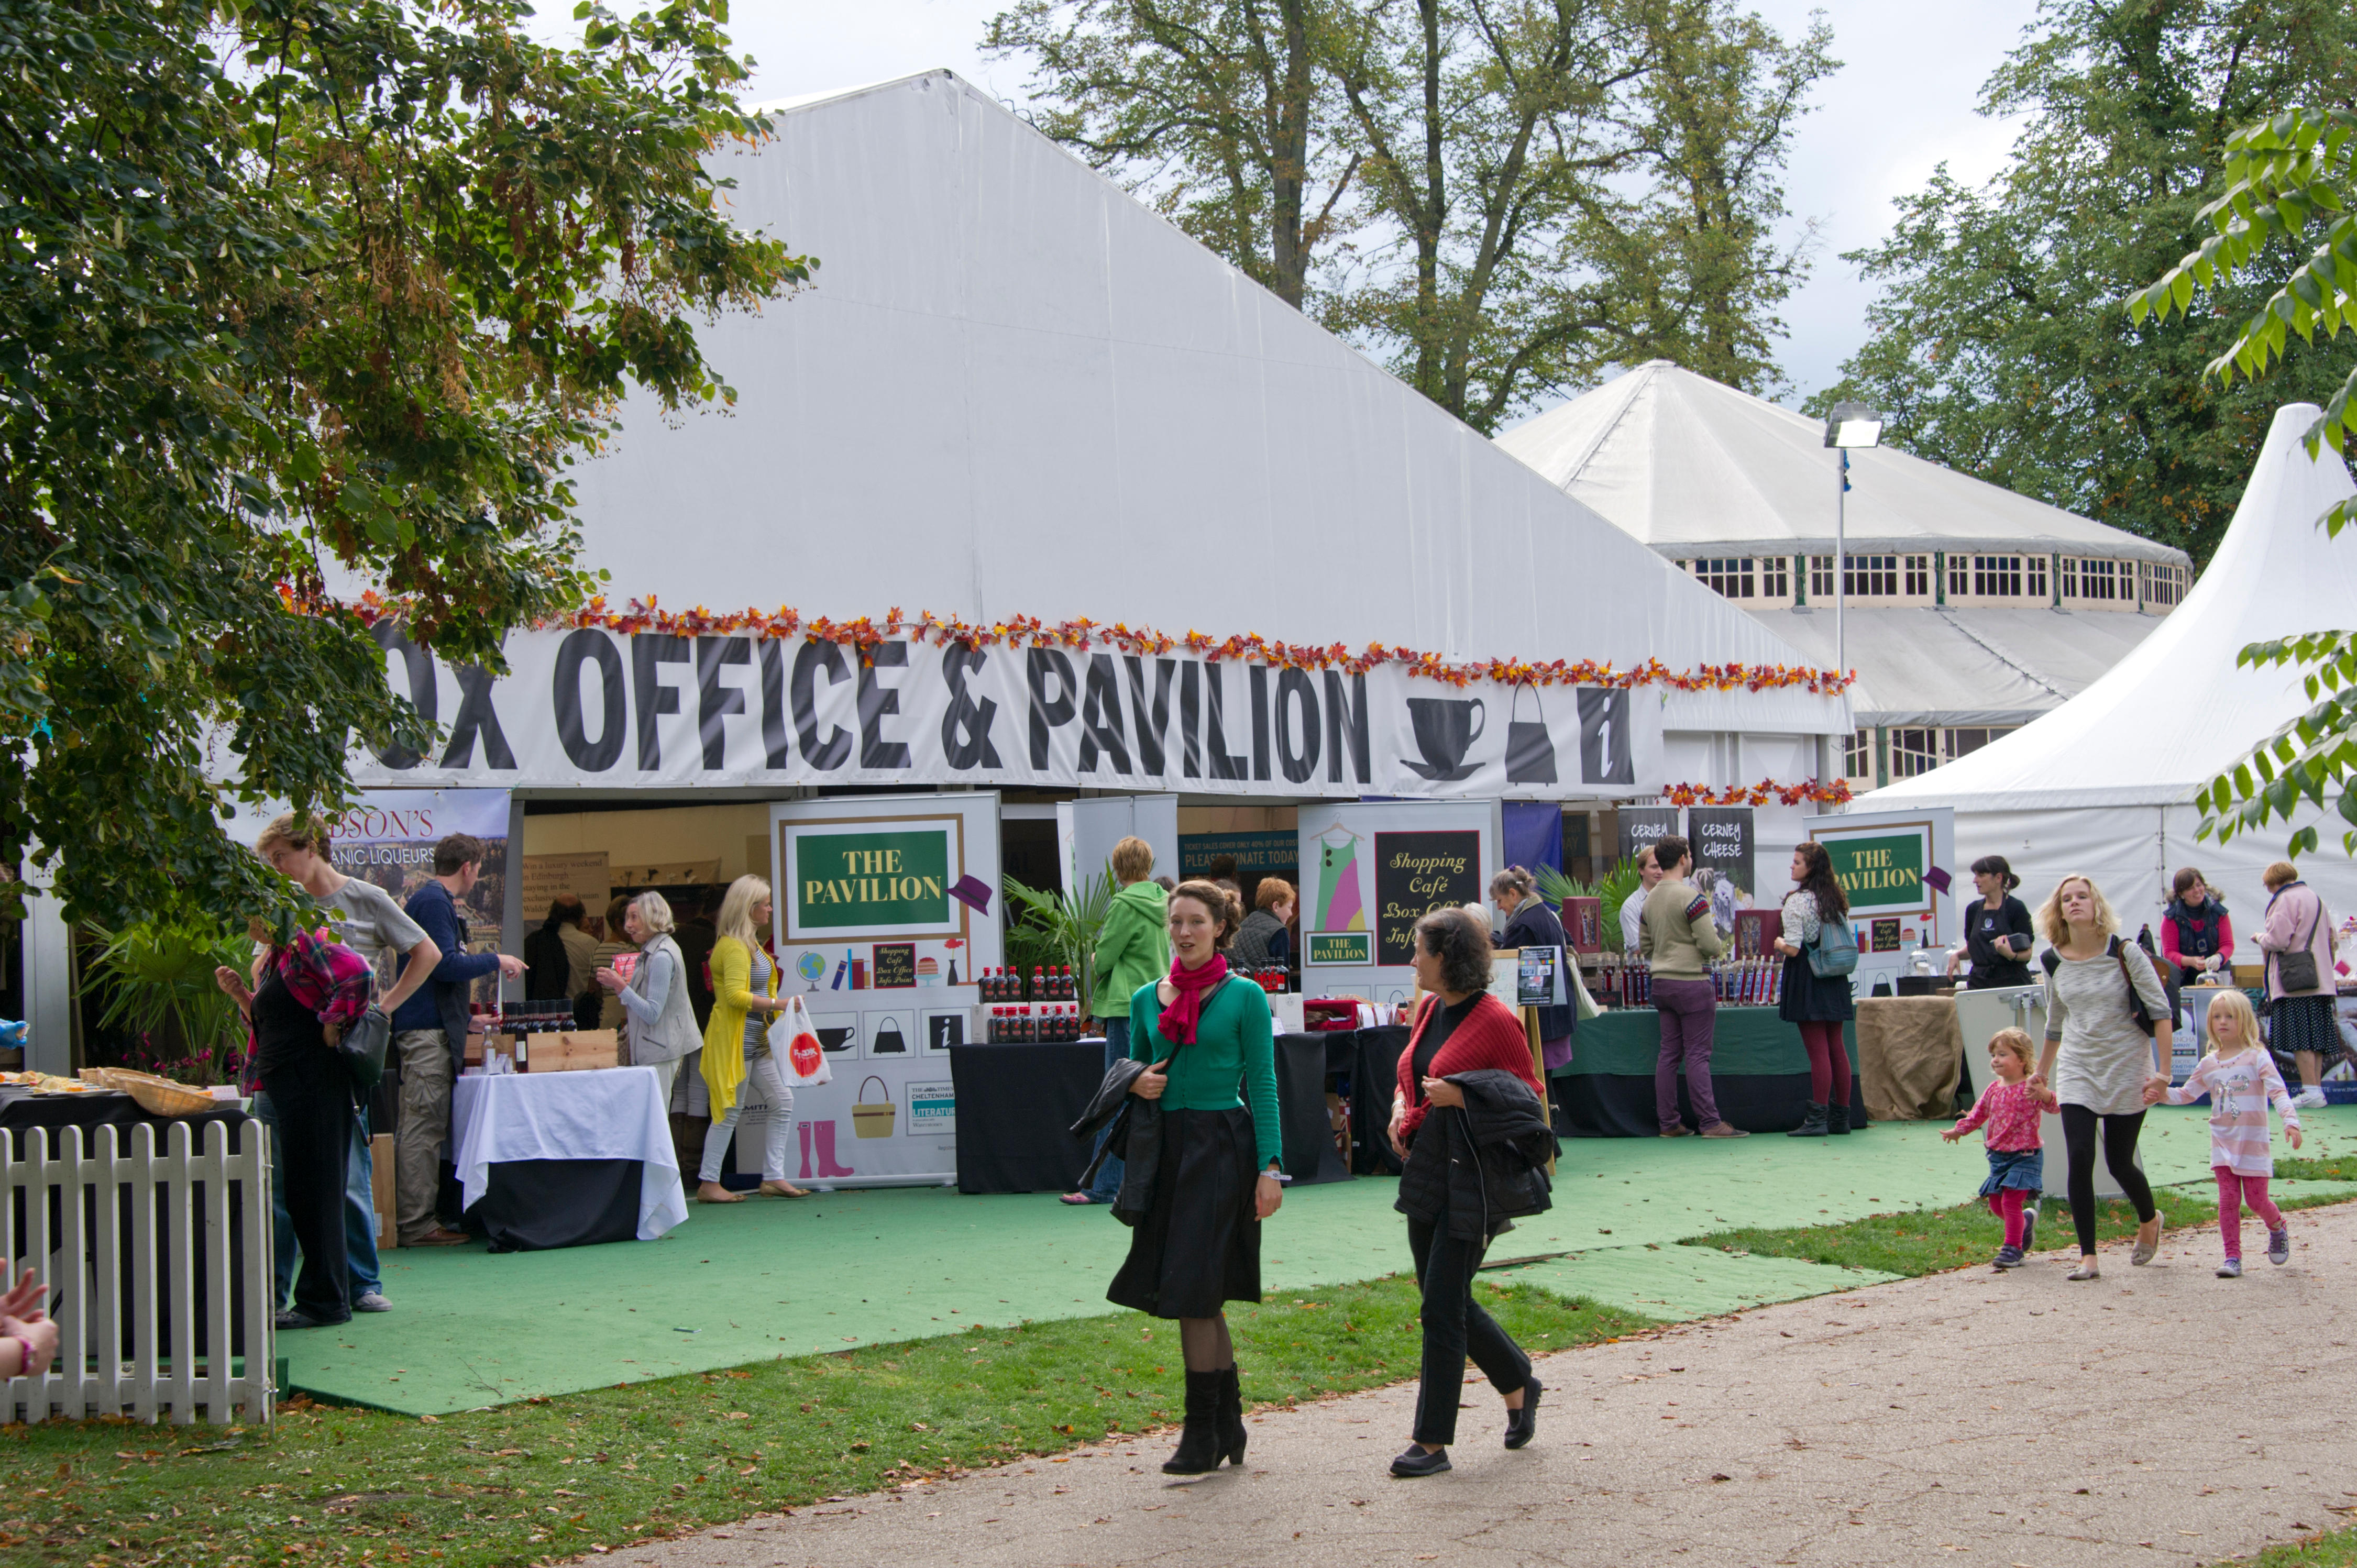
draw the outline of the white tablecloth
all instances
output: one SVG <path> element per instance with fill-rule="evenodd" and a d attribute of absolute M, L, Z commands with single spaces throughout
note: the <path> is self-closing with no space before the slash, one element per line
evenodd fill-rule
<path fill-rule="evenodd" d="M 591 1070 L 460 1077 L 453 1086 L 454 1159 L 466 1207 L 473 1206 L 485 1194 L 491 1164 L 521 1160 L 626 1159 L 643 1163 L 638 1240 L 653 1240 L 688 1217 L 660 1082 L 652 1068 L 632 1067 Z"/>

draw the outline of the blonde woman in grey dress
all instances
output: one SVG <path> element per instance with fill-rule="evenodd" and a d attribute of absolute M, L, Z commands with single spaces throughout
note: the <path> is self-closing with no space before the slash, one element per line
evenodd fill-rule
<path fill-rule="evenodd" d="M 2106 1166 L 2136 1208 L 2140 1223 L 2131 1262 L 2142 1266 L 2155 1256 L 2161 1223 L 2147 1180 L 2136 1164 L 2136 1148 L 2144 1116 L 2147 1085 L 2168 1088 L 2171 1044 L 2171 1016 L 2161 979 L 2142 947 L 2118 939 L 2116 917 L 2090 877 L 2064 876 L 2039 913 L 2038 924 L 2053 949 L 2045 955 L 2047 1021 L 2044 1047 L 2032 1088 L 2050 1088 L 2060 1103 L 2068 1162 L 2067 1189 L 2082 1258 L 2071 1280 L 2098 1278 L 2093 1164 L 2099 1127 Z M 2153 1027 L 2148 1035 L 2136 1015 L 2138 1002 Z"/>

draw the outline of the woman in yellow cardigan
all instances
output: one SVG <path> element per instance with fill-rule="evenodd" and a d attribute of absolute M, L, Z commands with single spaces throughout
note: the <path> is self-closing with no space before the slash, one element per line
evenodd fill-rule
<path fill-rule="evenodd" d="M 737 878 L 726 890 L 717 920 L 717 938 L 710 958 L 715 1000 L 704 1037 L 700 1066 L 715 1120 L 705 1144 L 697 1198 L 709 1204 L 744 1201 L 720 1183 L 721 1168 L 742 1110 L 747 1085 L 769 1107 L 760 1192 L 773 1197 L 802 1197 L 808 1194 L 786 1181 L 785 1164 L 792 1129 L 794 1100 L 767 1047 L 769 1018 L 785 1007 L 777 998 L 778 973 L 761 941 L 771 919 L 771 889 L 766 879 L 750 875 Z"/>

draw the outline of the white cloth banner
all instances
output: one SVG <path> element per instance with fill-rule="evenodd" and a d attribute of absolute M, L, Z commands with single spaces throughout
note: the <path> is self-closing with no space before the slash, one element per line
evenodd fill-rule
<path fill-rule="evenodd" d="M 491 1164 L 523 1160 L 628 1159 L 643 1164 L 637 1239 L 654 1240 L 688 1217 L 660 1082 L 652 1068 L 633 1067 L 568 1072 L 462 1076 L 453 1086 L 454 1157 L 465 1207 L 470 1208 L 485 1195 Z"/>
<path fill-rule="evenodd" d="M 578 629 L 517 632 L 504 645 L 511 672 L 497 679 L 446 663 L 381 625 L 393 684 L 446 732 L 436 754 L 362 754 L 353 777 L 366 785 L 611 786 L 949 784 L 973 788 L 1062 786 L 1233 794 L 1567 799 L 1642 796 L 1665 785 L 1659 688 L 1456 686 L 1388 664 L 1361 674 L 1093 648 L 945 648 L 904 638 L 866 650 L 830 641 Z"/>

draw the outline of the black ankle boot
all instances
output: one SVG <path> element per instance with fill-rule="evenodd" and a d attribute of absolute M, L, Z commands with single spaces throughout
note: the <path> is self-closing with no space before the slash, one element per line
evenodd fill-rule
<path fill-rule="evenodd" d="M 1217 1420 L 1224 1375 L 1222 1371 L 1186 1371 L 1185 1376 L 1185 1418 L 1179 1446 L 1162 1466 L 1164 1473 L 1177 1475 L 1200 1475 L 1217 1468 L 1222 1458 L 1217 1428 Z"/>
<path fill-rule="evenodd" d="M 1824 1103 L 1809 1102 L 1803 1124 L 1787 1134 L 1791 1137 L 1822 1137 L 1828 1134 L 1827 1108 Z"/>
<path fill-rule="evenodd" d="M 1846 1103 L 1829 1106 L 1825 1130 L 1832 1135 L 1848 1135 L 1852 1131 L 1851 1120 L 1853 1109 Z"/>
<path fill-rule="evenodd" d="M 1222 1380 L 1216 1416 L 1217 1454 L 1239 1468 L 1244 1464 L 1248 1433 L 1242 1415 L 1239 1372 L 1232 1363 L 1219 1374 Z"/>

